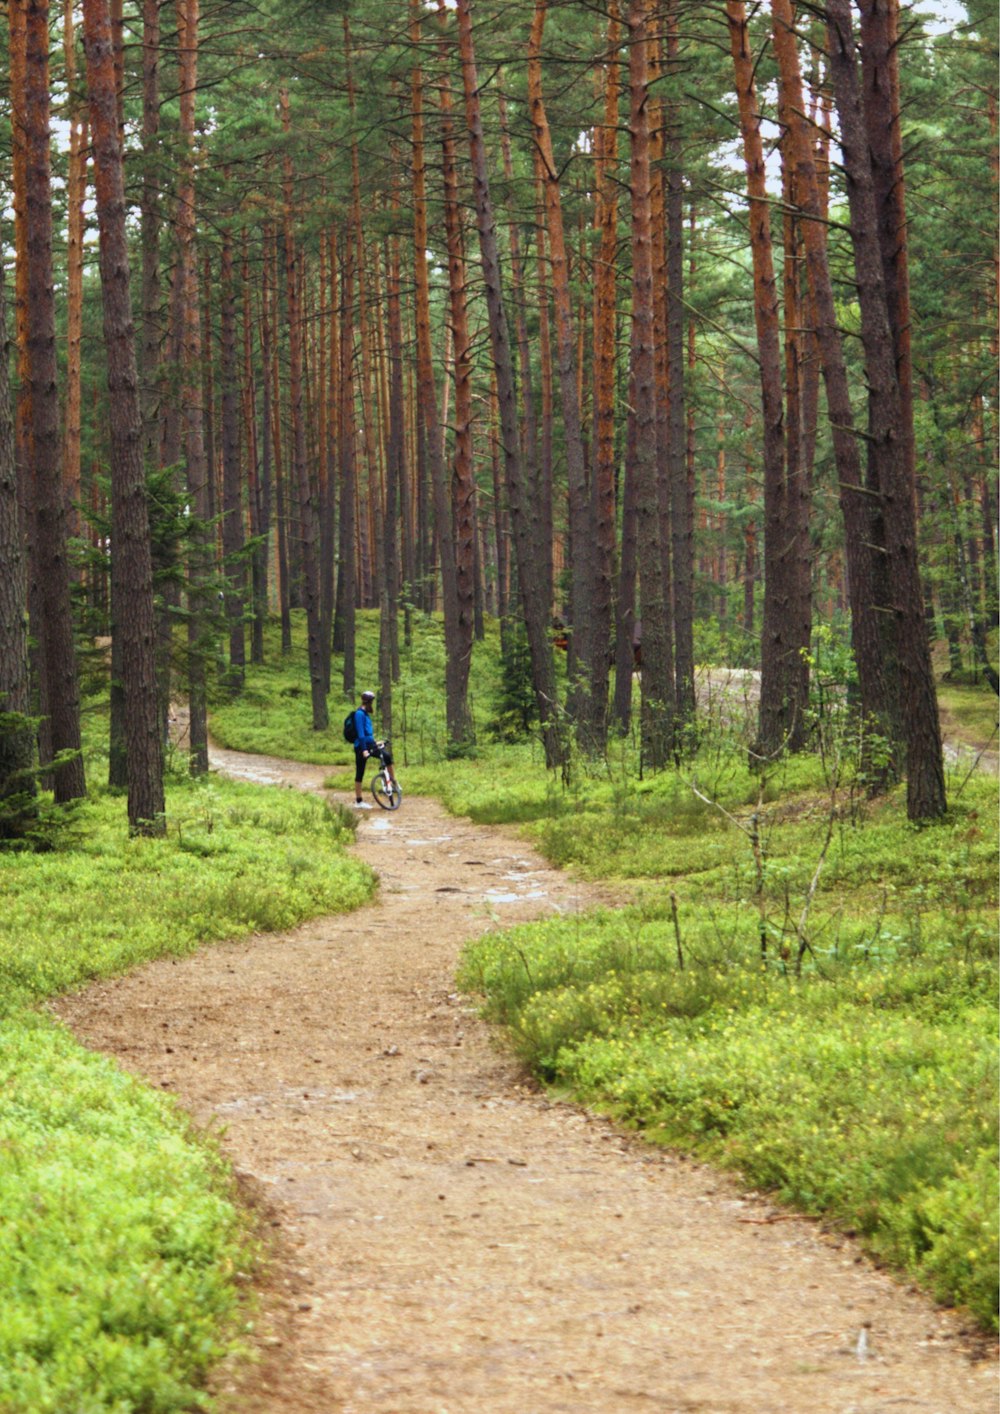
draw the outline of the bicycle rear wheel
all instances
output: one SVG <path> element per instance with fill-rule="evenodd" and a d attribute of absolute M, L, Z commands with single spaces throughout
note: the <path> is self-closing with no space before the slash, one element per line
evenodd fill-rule
<path fill-rule="evenodd" d="M 374 799 L 381 808 L 388 810 L 396 810 L 400 805 L 402 798 L 402 793 L 397 783 L 386 779 L 384 772 L 380 771 L 373 779 L 371 788 Z"/>

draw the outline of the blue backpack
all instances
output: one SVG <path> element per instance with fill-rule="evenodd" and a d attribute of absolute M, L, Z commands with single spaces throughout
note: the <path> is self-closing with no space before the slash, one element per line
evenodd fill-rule
<path fill-rule="evenodd" d="M 354 745 L 358 735 L 356 717 L 357 713 L 356 708 L 348 714 L 344 721 L 343 730 L 344 740 Z"/>

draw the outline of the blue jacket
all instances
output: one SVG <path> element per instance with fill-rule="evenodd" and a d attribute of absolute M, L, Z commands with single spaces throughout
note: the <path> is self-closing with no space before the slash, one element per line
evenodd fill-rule
<path fill-rule="evenodd" d="M 359 707 L 355 712 L 356 735 L 354 745 L 356 752 L 366 751 L 370 753 L 376 752 L 377 748 L 373 733 L 373 726 L 372 719 L 364 708 Z"/>

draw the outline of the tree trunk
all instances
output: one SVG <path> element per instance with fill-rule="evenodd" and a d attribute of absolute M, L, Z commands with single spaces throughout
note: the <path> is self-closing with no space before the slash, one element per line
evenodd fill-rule
<path fill-rule="evenodd" d="M 512 290 L 518 347 L 518 372 L 523 413 L 521 421 L 521 454 L 526 482 L 530 487 L 538 484 L 538 429 L 528 326 L 524 267 L 521 254 L 519 222 L 511 220 L 508 225 Z M 503 524 L 502 499 L 498 480 L 495 491 L 495 526 L 497 561 L 498 601 L 497 613 L 501 621 L 501 644 L 505 643 L 509 609 L 509 581 L 506 528 Z M 501 91 L 498 96 L 504 178 L 512 189 L 515 181 L 505 97 Z M 500 451 L 494 436 L 492 445 L 495 458 Z"/>
<path fill-rule="evenodd" d="M 165 831 L 162 745 L 158 704 L 155 617 L 150 533 L 143 454 L 143 430 L 130 293 L 123 160 L 117 117 L 117 91 L 108 0 L 85 0 L 83 13 L 99 233 L 104 337 L 107 359 L 112 495 L 112 567 L 116 580 L 120 618 L 113 628 L 121 635 L 129 823 L 133 834 L 162 835 Z"/>
<path fill-rule="evenodd" d="M 319 576 L 318 549 L 319 532 L 315 493 L 306 453 L 303 365 L 303 323 L 300 300 L 298 253 L 293 226 L 293 194 L 291 157 L 286 147 L 283 163 L 283 205 L 287 315 L 289 346 L 289 393 L 291 408 L 293 477 L 298 490 L 303 591 L 306 614 L 313 731 L 325 731 L 329 724 L 326 691 L 325 648 L 322 638 L 322 611 Z M 283 87 L 279 97 L 283 130 L 287 136 L 291 130 L 288 93 Z"/>
<path fill-rule="evenodd" d="M 339 561 L 334 626 L 333 650 L 343 654 L 342 683 L 344 696 L 353 699 L 355 694 L 356 606 L 356 434 L 354 356 L 354 266 L 356 246 L 349 232 L 344 244 L 341 282 L 340 357 L 341 408 L 340 413 L 340 490 L 338 520 Z"/>
<path fill-rule="evenodd" d="M 617 55 L 621 32 L 617 2 L 609 10 L 603 122 L 596 133 L 595 209 L 594 226 L 601 233 L 593 284 L 593 442 L 591 488 L 595 562 L 592 607 L 592 651 L 589 696 L 591 738 L 600 750 L 607 744 L 608 668 L 612 644 L 613 582 L 615 547 L 615 401 L 617 309 L 616 252 L 618 236 L 617 137 L 619 106 L 619 63 Z"/>
<path fill-rule="evenodd" d="M 385 644 L 385 662 L 380 684 L 381 697 L 380 712 L 384 732 L 391 736 L 391 687 L 399 672 L 398 607 L 400 580 L 399 528 L 401 490 L 405 483 L 405 420 L 402 317 L 400 292 L 401 282 L 401 260 L 399 238 L 394 236 L 389 239 L 386 259 L 387 269 L 387 335 L 389 371 L 388 405 L 389 425 L 386 466 L 386 501 L 383 537 L 383 583 L 385 587 L 380 618 L 380 633 Z M 394 179 L 392 198 L 394 214 L 399 212 L 398 182 Z"/>
<path fill-rule="evenodd" d="M 642 741 L 644 762 L 655 770 L 664 767 L 673 748 L 673 721 L 676 702 L 667 651 L 666 618 L 660 550 L 657 468 L 650 148 L 650 119 L 648 99 L 648 53 L 647 0 L 631 0 L 628 11 L 631 151 L 630 182 L 632 209 L 632 309 L 631 370 L 634 393 L 634 429 L 633 460 L 626 473 L 633 479 L 637 520 L 640 608 L 642 627 Z"/>
<path fill-rule="evenodd" d="M 0 279 L 0 563 L 5 569 L 0 575 L 0 708 L 7 720 L 0 730 L 0 838 L 11 839 L 23 835 L 37 816 L 36 791 L 33 773 L 34 733 L 30 717 L 30 688 L 27 626 L 27 588 L 22 537 L 9 376 L 10 341 L 8 336 L 4 282 Z"/>
<path fill-rule="evenodd" d="M 450 612 L 445 598 L 446 707 L 449 748 L 457 754 L 468 750 L 472 727 L 468 704 L 468 683 L 474 631 L 474 538 L 472 362 L 466 295 L 466 279 L 451 97 L 446 80 L 440 86 L 442 129 L 444 201 L 455 390 L 455 435 L 450 494 L 443 485 L 437 501 L 442 551 L 442 570 L 446 554 L 453 557 L 452 591 L 455 599 Z M 448 577 L 442 576 L 447 595 Z"/>
<path fill-rule="evenodd" d="M 64 0 L 64 45 L 69 143 L 66 200 L 67 204 L 66 388 L 63 449 L 63 478 L 66 492 L 68 515 L 67 527 L 69 535 L 78 536 L 81 530 L 80 508 L 81 490 L 81 344 L 83 309 L 83 244 L 85 225 L 84 210 L 87 176 L 87 124 L 85 111 L 77 92 L 76 51 L 72 0 Z"/>
<path fill-rule="evenodd" d="M 636 400 L 634 378 L 630 378 L 629 388 L 624 487 L 622 513 L 621 550 L 616 611 L 615 678 L 613 713 L 618 733 L 623 736 L 629 732 L 631 722 L 636 633 L 635 598 L 638 564 L 637 539 L 637 509 L 635 480 Z"/>
<path fill-rule="evenodd" d="M 86 794 L 81 745 L 80 710 L 70 593 L 70 577 L 66 539 L 66 509 L 62 483 L 52 253 L 52 207 L 50 169 L 49 5 L 46 0 L 14 0 L 15 6 L 24 9 L 26 25 L 25 113 L 27 286 L 27 346 L 30 375 L 31 423 L 31 472 L 35 517 L 35 556 L 40 595 L 42 641 L 53 754 L 72 753 L 54 771 L 55 798 L 60 804 Z"/>
<path fill-rule="evenodd" d="M 320 557 L 323 634 L 328 685 L 332 670 L 331 657 L 335 595 L 336 527 L 335 487 L 339 429 L 340 383 L 338 298 L 338 241 L 335 227 L 331 227 L 327 240 L 328 272 L 324 295 L 328 308 L 322 322 L 326 326 L 327 372 L 319 394 L 325 407 L 326 437 L 324 451 L 323 495 L 320 510 Z"/>
<path fill-rule="evenodd" d="M 828 0 L 828 55 L 840 122 L 868 388 L 869 414 L 868 444 L 882 501 L 897 657 L 906 752 L 908 818 L 916 820 L 941 817 L 946 809 L 943 757 L 935 687 L 923 611 L 924 602 L 918 559 L 913 441 L 905 423 L 912 418 L 912 404 L 901 396 L 878 230 L 876 199 L 859 89 L 849 0 Z M 892 133 L 883 133 L 883 142 L 889 146 Z M 903 312 L 897 297 L 895 313 Z"/>
<path fill-rule="evenodd" d="M 655 14 L 655 0 L 650 0 L 647 22 L 647 48 L 650 181 L 650 229 L 653 278 L 653 318 L 656 476 L 655 497 L 659 536 L 659 562 L 662 579 L 664 668 L 676 699 L 674 629 L 672 473 L 670 455 L 670 330 L 667 237 L 666 175 L 664 168 L 664 104 L 659 94 L 662 75 L 662 40 L 651 25 Z M 635 445 L 635 428 L 629 431 Z"/>
<path fill-rule="evenodd" d="M 194 171 L 195 105 L 197 83 L 199 0 L 177 0 L 179 67 L 180 129 L 182 142 L 181 169 L 175 220 L 177 246 L 176 301 L 179 311 L 180 389 L 189 499 L 200 525 L 193 534 L 189 552 L 188 585 L 189 760 L 191 773 L 197 776 L 208 772 L 206 664 L 212 649 L 209 588 L 212 560 L 207 528 L 210 517 L 209 467 L 206 460 L 203 413 L 202 351 L 195 242 L 196 220 Z"/>
<path fill-rule="evenodd" d="M 764 593 L 758 738 L 753 753 L 767 759 L 789 746 L 804 704 L 798 702 L 794 689 L 795 666 L 790 657 L 800 647 L 791 631 L 787 559 L 791 544 L 785 462 L 785 439 L 778 295 L 773 260 L 764 152 L 754 79 L 755 63 L 751 48 L 743 0 L 727 0 L 727 12 L 750 200 L 749 218 L 754 287 L 754 313 L 757 336 L 763 422 L 764 500 Z"/>
<path fill-rule="evenodd" d="M 802 229 L 810 294 L 817 322 L 817 337 L 822 363 L 844 523 L 853 636 L 858 673 L 862 715 L 866 732 L 890 741 L 888 698 L 883 667 L 883 650 L 878 611 L 875 535 L 868 497 L 862 484 L 860 457 L 855 437 L 852 407 L 829 270 L 823 212 L 805 108 L 790 0 L 772 0 L 774 53 L 778 65 L 779 83 L 790 125 L 785 137 L 795 174 L 795 188 L 803 217 Z M 892 764 L 871 774 L 872 788 L 888 783 Z"/>
<path fill-rule="evenodd" d="M 680 722 L 693 721 L 695 710 L 693 628 L 694 619 L 693 488 L 689 483 L 686 450 L 684 341 L 685 319 L 683 281 L 683 160 L 680 127 L 675 100 L 668 110 L 665 137 L 665 158 L 667 169 L 667 254 L 669 382 L 668 457 L 671 484 L 675 678 L 677 715 Z M 679 45 L 677 30 L 677 0 L 671 0 L 667 18 L 667 77 L 676 70 Z"/>
<path fill-rule="evenodd" d="M 536 590 L 544 600 L 546 615 L 551 616 L 555 600 L 554 537 L 553 439 L 554 405 L 548 283 L 549 260 L 544 217 L 544 201 L 539 191 L 535 226 L 536 239 L 537 292 L 535 302 L 538 320 L 538 354 L 540 381 L 540 442 L 538 467 L 533 490 L 538 506 L 536 521 L 537 552 L 540 577 Z M 542 183 L 541 159 L 536 147 L 533 152 L 536 186 L 540 188 Z M 532 487 L 532 480 L 525 483 Z"/>
<path fill-rule="evenodd" d="M 541 48 L 548 0 L 536 0 L 528 48 L 528 97 L 543 194 L 555 314 L 557 360 L 561 402 L 567 483 L 571 555 L 569 620 L 572 639 L 571 668 L 576 684 L 568 696 L 571 714 L 587 723 L 592 715 L 587 700 L 594 649 L 592 641 L 593 619 L 592 605 L 595 574 L 593 525 L 589 504 L 581 423 L 576 350 L 560 182 L 542 91 Z"/>
<path fill-rule="evenodd" d="M 14 412 L 15 434 L 15 456 L 27 556 L 29 631 L 29 660 L 33 683 L 33 705 L 38 722 L 39 761 L 46 767 L 52 760 L 51 723 L 48 712 L 48 693 L 34 490 L 31 478 L 32 454 L 32 385 L 29 337 L 29 293 L 28 214 L 27 209 L 28 157 L 26 93 L 27 4 L 22 0 L 8 6 L 9 31 L 12 173 L 15 244 L 15 286 L 14 319 L 17 354 L 17 392 Z M 45 789 L 51 788 L 51 775 L 43 777 Z"/>
<path fill-rule="evenodd" d="M 229 627 L 229 685 L 237 691 L 243 686 L 245 672 L 245 639 L 244 626 L 246 583 L 246 571 L 242 556 L 245 541 L 242 495 L 239 402 L 239 377 L 237 367 L 236 329 L 237 320 L 235 280 L 231 232 L 225 229 L 222 234 L 220 295 L 221 309 L 222 468 L 223 472 L 222 531 L 224 578 L 226 585 L 225 609 Z"/>
<path fill-rule="evenodd" d="M 478 230 L 499 406 L 508 498 L 518 565 L 518 574 L 532 667 L 533 685 L 542 728 L 547 767 L 566 767 L 566 756 L 559 719 L 559 707 L 546 610 L 534 588 L 541 576 L 535 551 L 536 539 L 521 458 L 513 362 L 502 290 L 495 222 L 490 192 L 476 71 L 470 0 L 457 0 L 458 26 Z"/>

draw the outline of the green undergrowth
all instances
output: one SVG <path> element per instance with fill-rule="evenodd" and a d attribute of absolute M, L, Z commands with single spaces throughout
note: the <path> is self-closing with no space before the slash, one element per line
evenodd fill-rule
<path fill-rule="evenodd" d="M 873 1254 L 916 1278 L 940 1299 L 966 1306 L 983 1325 L 996 1327 L 997 1311 L 996 782 L 984 775 L 951 784 L 958 794 L 944 822 L 920 828 L 907 823 L 900 793 L 877 803 L 820 787 L 808 762 L 794 764 L 790 782 L 768 804 L 738 766 L 716 781 L 711 802 L 693 793 L 698 760 L 623 799 L 603 784 L 579 792 L 575 804 L 539 815 L 530 796 L 526 829 L 552 859 L 598 878 L 630 881 L 632 907 L 494 933 L 468 946 L 460 984 L 484 997 L 487 1014 L 505 1026 L 523 1060 L 547 1082 L 643 1131 L 651 1140 L 692 1149 L 795 1205 L 857 1232 Z"/>
<path fill-rule="evenodd" d="M 0 1292 L 0 1411 L 4 1414 L 66 1414 L 70 1411 L 186 1411 L 209 1406 L 202 1388 L 205 1373 L 240 1340 L 246 1312 L 239 1272 L 254 1261 L 250 1238 L 239 1215 L 225 1167 L 203 1139 L 192 1134 L 175 1106 L 76 1044 L 69 1034 L 33 1009 L 39 1001 L 160 956 L 186 954 L 211 941 L 289 927 L 307 917 L 355 908 L 372 895 L 374 876 L 345 852 L 353 822 L 308 795 L 210 778 L 198 782 L 175 780 L 168 785 L 166 839 L 128 839 L 123 797 L 99 793 L 77 806 L 51 835 L 47 852 L 0 853 Z"/>
<path fill-rule="evenodd" d="M 252 1261 L 251 1239 L 233 1201 L 224 1167 L 204 1141 L 193 1138 L 175 1106 L 130 1078 L 110 1062 L 83 1050 L 60 1028 L 32 1014 L 17 1013 L 0 1029 L 0 1291 L 0 1408 L 7 1414 L 66 1414 L 70 1411 L 187 1411 L 206 1406 L 200 1388 L 204 1374 L 245 1336 L 239 1269 Z"/>

